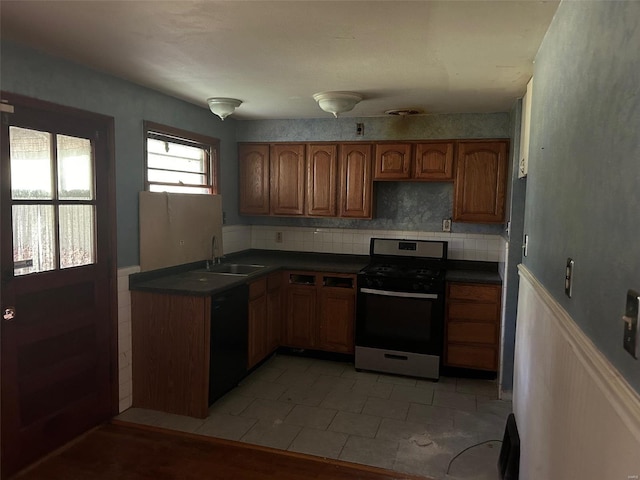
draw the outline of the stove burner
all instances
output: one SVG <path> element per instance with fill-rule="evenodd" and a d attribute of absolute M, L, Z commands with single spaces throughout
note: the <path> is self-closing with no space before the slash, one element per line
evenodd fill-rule
<path fill-rule="evenodd" d="M 414 270 L 407 271 L 407 274 L 410 275 L 421 277 L 436 277 L 439 273 L 438 271 L 431 269 L 426 268 L 426 269 L 419 268 Z"/>
<path fill-rule="evenodd" d="M 401 278 L 422 278 L 430 279 L 440 277 L 441 270 L 436 268 L 408 266 L 400 264 L 396 265 L 382 264 L 372 264 L 365 268 L 364 273 L 368 275 Z"/>
<path fill-rule="evenodd" d="M 396 272 L 399 268 L 396 266 L 386 265 L 382 264 L 380 265 L 372 265 L 367 268 L 367 273 L 372 273 L 378 275 L 387 275 Z"/>

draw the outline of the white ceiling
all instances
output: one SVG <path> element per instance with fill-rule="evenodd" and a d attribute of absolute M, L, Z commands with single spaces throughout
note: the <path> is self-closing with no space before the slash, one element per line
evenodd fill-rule
<path fill-rule="evenodd" d="M 25 1 L 1 0 L 1 36 L 123 78 L 206 108 L 206 98 L 216 96 L 239 98 L 244 102 L 233 116 L 238 119 L 314 118 L 331 116 L 320 110 L 311 95 L 326 90 L 358 91 L 366 98 L 345 116 L 378 116 L 391 109 L 414 108 L 424 113 L 507 112 L 522 94 L 533 71 L 533 60 L 559 2 L 555 1 L 454 1 L 214 1 Z"/>

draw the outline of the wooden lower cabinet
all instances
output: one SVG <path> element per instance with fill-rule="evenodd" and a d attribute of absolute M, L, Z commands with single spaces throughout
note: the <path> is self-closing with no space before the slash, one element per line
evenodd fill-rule
<path fill-rule="evenodd" d="M 501 295 L 501 285 L 463 283 L 449 282 L 447 288 L 445 358 L 444 365 L 452 367 L 457 367 L 491 371 L 497 371 L 499 363 L 500 323 Z"/>
<path fill-rule="evenodd" d="M 260 278 L 249 284 L 248 331 L 248 349 L 247 368 L 251 368 L 260 362 L 278 348 L 280 344 L 281 330 L 281 273 L 277 272 L 266 277 Z"/>
<path fill-rule="evenodd" d="M 263 277 L 253 282 L 249 286 L 248 325 L 248 352 L 247 367 L 250 368 L 260 362 L 267 354 L 267 301 L 266 292 L 267 278 Z"/>
<path fill-rule="evenodd" d="M 286 318 L 285 323 L 286 327 L 285 342 L 287 346 L 299 348 L 315 348 L 316 308 L 317 299 L 316 284 L 316 274 L 305 272 L 289 272 L 284 275 L 288 282 L 286 289 Z"/>
<path fill-rule="evenodd" d="M 355 294 L 351 287 L 337 288 L 324 285 L 320 290 L 319 300 L 318 337 L 318 348 L 322 350 L 343 353 L 354 353 L 354 329 L 355 307 Z"/>
<path fill-rule="evenodd" d="M 163 294 L 139 291 L 131 291 L 132 324 L 132 360 L 133 406 L 200 418 L 206 418 L 208 414 L 209 376 L 209 350 L 211 299 L 207 297 Z"/>
<path fill-rule="evenodd" d="M 343 353 L 354 353 L 355 302 L 356 296 L 356 275 L 313 272 L 285 272 L 286 288 L 286 331 L 284 343 L 290 347 L 311 349 Z"/>
<path fill-rule="evenodd" d="M 282 332 L 283 328 L 282 323 L 283 314 L 282 283 L 282 272 L 277 272 L 267 276 L 267 284 L 266 305 L 267 313 L 266 317 L 267 327 L 267 355 L 275 351 L 280 345 L 282 341 Z"/>

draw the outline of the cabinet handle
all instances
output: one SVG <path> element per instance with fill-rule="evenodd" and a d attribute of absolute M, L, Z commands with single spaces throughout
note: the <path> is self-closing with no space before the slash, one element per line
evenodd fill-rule
<path fill-rule="evenodd" d="M 384 356 L 385 358 L 393 360 L 399 360 L 406 361 L 408 360 L 408 356 L 392 354 L 386 354 L 385 352 Z"/>

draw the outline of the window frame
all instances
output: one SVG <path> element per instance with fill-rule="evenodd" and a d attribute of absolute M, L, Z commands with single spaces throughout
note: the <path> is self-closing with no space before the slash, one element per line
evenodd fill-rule
<path fill-rule="evenodd" d="M 173 183 L 149 181 L 149 173 L 147 142 L 149 138 L 160 138 L 175 143 L 203 148 L 208 158 L 205 162 L 205 172 L 208 181 L 208 185 L 184 185 L 188 187 L 201 188 L 205 188 L 209 190 L 209 194 L 215 195 L 220 193 L 219 180 L 219 160 L 220 140 L 216 138 L 149 121 L 143 121 L 144 135 L 144 187 L 145 191 L 150 191 L 150 185 L 161 185 L 180 186 L 180 183 Z M 200 194 L 195 192 L 190 194 Z"/>

